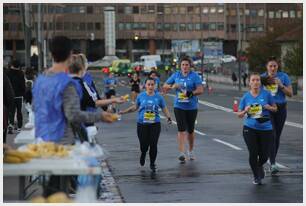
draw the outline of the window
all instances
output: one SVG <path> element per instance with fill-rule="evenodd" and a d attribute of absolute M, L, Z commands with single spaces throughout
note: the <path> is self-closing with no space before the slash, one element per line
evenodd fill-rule
<path fill-rule="evenodd" d="M 131 30 L 132 28 L 132 27 L 131 23 L 126 23 L 126 30 Z"/>
<path fill-rule="evenodd" d="M 224 13 L 224 8 L 223 7 L 219 7 L 218 9 L 218 13 Z"/>
<path fill-rule="evenodd" d="M 200 23 L 196 23 L 195 26 L 195 30 L 199 31 L 200 29 L 201 31 L 201 24 Z"/>
<path fill-rule="evenodd" d="M 155 27 L 154 23 L 149 23 L 148 26 L 149 26 L 149 30 L 154 30 L 155 28 Z"/>
<path fill-rule="evenodd" d="M 259 32 L 263 32 L 264 30 L 264 26 L 262 25 L 258 25 L 257 30 Z"/>
<path fill-rule="evenodd" d="M 221 31 L 224 30 L 224 23 L 220 23 L 222 22 L 218 23 L 217 24 L 217 30 Z"/>
<path fill-rule="evenodd" d="M 129 6 L 126 6 L 124 9 L 124 14 L 132 14 L 133 8 Z"/>
<path fill-rule="evenodd" d="M 231 16 L 236 16 L 236 10 L 234 9 L 230 9 L 229 14 Z"/>
<path fill-rule="evenodd" d="M 211 7 L 210 9 L 210 13 L 216 13 L 216 7 Z"/>
<path fill-rule="evenodd" d="M 242 8 L 240 8 L 239 11 L 240 16 L 244 15 L 242 14 L 244 13 Z"/>
<path fill-rule="evenodd" d="M 86 28 L 86 25 L 83 21 L 81 24 L 80 22 L 80 27 L 79 27 L 81 31 L 85 31 L 86 30 L 85 26 Z"/>
<path fill-rule="evenodd" d="M 215 31 L 216 29 L 216 23 L 210 23 L 209 26 L 209 30 Z"/>
<path fill-rule="evenodd" d="M 297 16 L 298 18 L 302 18 L 302 11 L 297 11 Z"/>
<path fill-rule="evenodd" d="M 288 18 L 289 16 L 289 15 L 288 11 L 283 11 L 282 14 L 283 19 L 284 18 Z"/>
<path fill-rule="evenodd" d="M 123 14 L 124 12 L 124 7 L 120 6 L 118 6 L 118 10 L 116 11 L 120 14 Z"/>
<path fill-rule="evenodd" d="M 78 23 L 74 22 L 72 24 L 72 29 L 73 31 L 77 31 L 80 30 L 80 25 Z M 51 25 L 50 26 L 52 29 Z"/>
<path fill-rule="evenodd" d="M 187 25 L 187 29 L 188 31 L 192 31 L 193 29 L 193 24 L 189 23 Z"/>
<path fill-rule="evenodd" d="M 62 30 L 63 28 L 63 23 L 61 22 L 56 22 L 56 30 Z"/>
<path fill-rule="evenodd" d="M 172 30 L 174 31 L 178 31 L 178 24 L 174 23 L 173 25 L 172 23 Z"/>
<path fill-rule="evenodd" d="M 182 14 L 186 14 L 187 10 L 186 7 L 180 7 L 179 9 L 179 13 Z"/>
<path fill-rule="evenodd" d="M 87 12 L 88 14 L 92 14 L 93 12 L 93 6 L 87 6 Z"/>
<path fill-rule="evenodd" d="M 230 31 L 232 32 L 236 32 L 236 24 L 230 24 Z"/>
<path fill-rule="evenodd" d="M 281 11 L 279 10 L 280 11 L 276 11 L 275 16 L 277 18 L 281 18 Z"/>
<path fill-rule="evenodd" d="M 145 23 L 140 23 L 140 29 L 145 30 L 147 29 L 147 24 Z"/>
<path fill-rule="evenodd" d="M 175 14 L 179 13 L 178 12 L 178 7 L 173 7 L 172 9 L 172 13 Z"/>
<path fill-rule="evenodd" d="M 268 14 L 269 19 L 275 18 L 274 17 L 274 11 L 269 11 Z"/>
<path fill-rule="evenodd" d="M 160 31 L 164 28 L 161 28 L 164 26 L 160 23 L 157 23 L 157 30 Z"/>
<path fill-rule="evenodd" d="M 256 25 L 249 25 L 248 27 L 248 31 L 251 32 L 256 32 L 257 30 L 257 29 Z"/>
<path fill-rule="evenodd" d="M 187 9 L 188 14 L 190 14 L 194 12 L 194 7 L 190 6 L 188 6 Z"/>
<path fill-rule="evenodd" d="M 52 30 L 55 28 L 53 26 L 55 25 L 51 22 L 49 22 L 49 29 Z"/>
<path fill-rule="evenodd" d="M 45 30 L 49 29 L 47 27 L 47 23 L 45 21 L 43 24 L 43 29 Z M 71 25 L 71 23 L 69 24 Z M 71 27 L 72 26 L 70 26 L 70 27 Z"/>
<path fill-rule="evenodd" d="M 88 24 L 87 22 L 87 30 L 88 30 L 92 31 L 93 29 L 93 23 L 89 22 Z"/>
<path fill-rule="evenodd" d="M 296 18 L 296 14 L 295 10 L 291 10 L 290 13 L 290 18 Z"/>
<path fill-rule="evenodd" d="M 101 30 L 101 24 L 98 22 L 96 22 L 95 25 L 95 30 Z"/>
<path fill-rule="evenodd" d="M 258 16 L 264 16 L 264 10 L 263 9 L 259 9 L 258 12 Z"/>
<path fill-rule="evenodd" d="M 186 31 L 186 24 L 182 23 L 181 22 L 179 27 L 180 31 Z"/>
<path fill-rule="evenodd" d="M 250 10 L 249 9 L 245 9 L 245 15 L 248 16 L 250 15 Z"/>
<path fill-rule="evenodd" d="M 71 22 L 64 22 L 64 30 L 68 31 L 71 30 Z"/>
<path fill-rule="evenodd" d="M 162 5 L 158 5 L 157 8 L 157 13 L 159 14 L 163 14 L 164 12 L 164 7 Z"/>
<path fill-rule="evenodd" d="M 170 29 L 170 25 L 171 24 L 167 23 L 165 24 L 164 25 L 164 30 L 169 31 Z"/>
<path fill-rule="evenodd" d="M 195 15 L 196 14 L 200 14 L 200 7 L 195 7 L 194 10 Z"/>
<path fill-rule="evenodd" d="M 138 23 L 133 23 L 133 28 L 134 30 L 138 30 L 140 26 L 140 24 Z"/>
<path fill-rule="evenodd" d="M 72 7 L 64 7 L 64 13 L 72 13 Z"/>
<path fill-rule="evenodd" d="M 140 11 L 142 14 L 146 14 L 147 12 L 147 7 L 146 6 L 142 6 L 140 7 Z"/>
<path fill-rule="evenodd" d="M 133 14 L 139 14 L 139 7 L 137 6 L 133 6 Z"/>
<path fill-rule="evenodd" d="M 202 26 L 202 30 L 206 30 L 205 31 L 209 29 L 209 24 L 207 23 L 203 23 Z"/>
<path fill-rule="evenodd" d="M 10 24 L 6 23 L 4 25 L 4 29 L 3 27 L 4 31 L 8 31 L 9 29 L 9 25 Z"/>
<path fill-rule="evenodd" d="M 164 10 L 165 12 L 165 14 L 171 14 L 171 8 L 169 6 L 165 6 Z"/>
<path fill-rule="evenodd" d="M 209 12 L 208 7 L 204 7 L 202 10 L 203 15 L 204 14 L 208 14 L 208 10 Z"/>
<path fill-rule="evenodd" d="M 79 10 L 79 13 L 85 13 L 86 9 L 86 7 L 85 6 L 81 6 L 78 10 L 77 8 L 77 13 Z"/>
<path fill-rule="evenodd" d="M 251 10 L 250 12 L 250 16 L 255 17 L 257 16 L 257 11 L 255 10 Z"/>
<path fill-rule="evenodd" d="M 119 23 L 118 26 L 119 31 L 120 30 L 124 30 L 124 23 Z"/>
<path fill-rule="evenodd" d="M 148 12 L 151 13 L 155 13 L 155 5 L 149 5 L 148 8 Z"/>

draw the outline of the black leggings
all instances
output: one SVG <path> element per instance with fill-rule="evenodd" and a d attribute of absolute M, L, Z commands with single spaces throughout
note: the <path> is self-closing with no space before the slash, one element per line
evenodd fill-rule
<path fill-rule="evenodd" d="M 146 152 L 147 152 L 149 147 L 150 147 L 149 156 L 150 154 L 150 163 L 152 166 L 155 162 L 157 155 L 157 145 L 161 129 L 161 125 L 158 121 L 158 123 L 148 124 L 142 124 L 138 123 L 137 126 L 137 133 L 139 140 L 141 153 L 145 156 Z"/>
<path fill-rule="evenodd" d="M 177 108 L 174 108 L 174 112 L 177 123 L 178 130 L 179 132 L 183 132 L 187 130 L 188 133 L 190 134 L 194 132 L 195 123 L 197 115 L 197 109 L 193 110 L 185 110 Z"/>
<path fill-rule="evenodd" d="M 254 177 L 254 178 L 258 178 L 258 168 L 262 166 L 268 159 L 270 150 L 270 145 L 273 138 L 273 131 L 271 130 L 264 131 L 262 130 L 257 130 L 244 126 L 243 129 L 243 136 L 247 146 L 249 153 L 249 163 L 251 167 Z"/>
<path fill-rule="evenodd" d="M 21 97 L 17 97 L 16 99 L 16 96 L 14 100 L 14 104 L 11 108 L 9 115 L 9 121 L 11 125 L 14 125 L 15 114 L 17 110 L 17 124 L 18 128 L 22 128 L 23 124 L 22 107 L 22 99 Z"/>
<path fill-rule="evenodd" d="M 273 125 L 274 132 L 274 136 L 273 140 L 271 144 L 270 155 L 270 160 L 271 164 L 275 164 L 275 161 L 279 146 L 280 142 L 280 137 L 286 120 L 287 114 L 286 104 L 279 104 L 281 105 L 277 105 L 278 111 L 276 112 L 270 112 L 271 120 L 271 121 Z"/>

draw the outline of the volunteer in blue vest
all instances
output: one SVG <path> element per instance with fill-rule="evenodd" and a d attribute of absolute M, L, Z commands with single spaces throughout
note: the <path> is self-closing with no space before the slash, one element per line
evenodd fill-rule
<path fill-rule="evenodd" d="M 49 141 L 64 144 L 70 144 L 74 143 L 74 135 L 70 125 L 71 122 L 95 122 L 99 121 L 112 122 L 114 121 L 111 114 L 99 111 L 91 112 L 81 111 L 79 97 L 77 92 L 76 85 L 72 79 L 67 73 L 71 55 L 71 40 L 63 36 L 55 36 L 50 42 L 49 48 L 53 59 L 53 66 L 47 70 L 43 74 L 39 75 L 34 83 L 33 92 L 33 106 L 35 117 L 35 138 L 41 138 L 45 141 Z M 51 176 L 48 185 L 48 189 L 44 192 L 44 196 L 48 196 L 51 194 L 60 190 L 60 176 Z"/>
<path fill-rule="evenodd" d="M 189 57 L 183 57 L 180 62 L 181 70 L 176 72 L 170 76 L 163 86 L 164 92 L 167 92 L 172 89 L 175 90 L 176 94 L 174 101 L 174 111 L 177 123 L 178 131 L 178 147 L 180 153 L 178 159 L 184 164 L 186 160 L 185 143 L 186 138 L 188 140 L 189 146 L 187 153 L 188 158 L 191 160 L 195 160 L 194 150 L 193 152 L 195 137 L 194 130 L 198 109 L 198 98 L 197 96 L 202 94 L 204 90 L 201 79 L 197 73 L 190 70 L 192 63 Z"/>
<path fill-rule="evenodd" d="M 125 114 L 131 112 L 138 111 L 137 128 L 137 133 L 140 145 L 141 154 L 140 157 L 140 165 L 144 167 L 147 152 L 150 147 L 149 156 L 150 154 L 150 167 L 153 173 L 156 171 L 156 166 L 155 162 L 157 155 L 157 145 L 161 129 L 159 110 L 160 108 L 165 115 L 169 124 L 172 121 L 164 99 L 160 94 L 155 92 L 155 80 L 149 77 L 145 82 L 145 89 L 147 90 L 139 94 L 136 100 L 136 104 L 135 104 L 128 108 L 119 112 L 119 114 Z"/>
<path fill-rule="evenodd" d="M 279 65 L 275 57 L 270 57 L 267 62 L 266 67 L 267 71 L 261 75 L 261 79 L 265 89 L 271 93 L 276 104 L 278 109 L 276 113 L 271 112 L 271 118 L 275 135 L 271 145 L 270 156 L 269 158 L 271 166 L 270 170 L 272 175 L 278 174 L 279 170 L 276 164 L 276 157 L 278 150 L 280 142 L 280 137 L 286 120 L 287 114 L 287 105 L 286 96 L 291 97 L 293 93 L 290 79 L 288 75 L 284 72 L 278 71 Z"/>
<path fill-rule="evenodd" d="M 243 136 L 249 152 L 249 163 L 251 167 L 254 177 L 253 184 L 260 184 L 265 175 L 265 172 L 263 166 L 268 159 L 270 146 L 272 142 L 273 138 L 273 130 L 271 121 L 270 116 L 270 112 L 276 112 L 277 108 L 273 98 L 271 94 L 265 90 L 261 88 L 260 73 L 252 73 L 250 76 L 250 83 L 249 81 L 250 91 L 245 93 L 240 102 L 239 108 L 239 112 L 237 114 L 239 118 L 243 118 L 246 114 L 247 116 L 244 121 L 243 132 Z"/>

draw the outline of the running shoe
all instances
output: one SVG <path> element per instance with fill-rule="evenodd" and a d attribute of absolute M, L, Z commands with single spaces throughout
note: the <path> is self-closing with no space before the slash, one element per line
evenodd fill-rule
<path fill-rule="evenodd" d="M 261 185 L 262 183 L 260 178 L 254 178 L 253 183 L 255 185 Z"/>
<path fill-rule="evenodd" d="M 157 170 L 156 164 L 150 164 L 150 169 L 153 171 L 151 172 L 156 172 Z"/>
<path fill-rule="evenodd" d="M 142 153 L 140 157 L 140 165 L 143 166 L 144 166 L 145 162 L 145 160 L 146 154 Z"/>
<path fill-rule="evenodd" d="M 264 167 L 262 166 L 258 168 L 258 174 L 260 179 L 264 179 L 264 178 L 266 174 L 264 173 L 266 173 Z"/>
<path fill-rule="evenodd" d="M 8 128 L 8 134 L 13 134 L 13 129 L 14 129 L 12 125 L 9 125 Z"/>
<path fill-rule="evenodd" d="M 188 154 L 189 160 L 195 160 L 195 156 L 193 152 L 194 151 L 189 151 Z"/>
<path fill-rule="evenodd" d="M 272 176 L 277 174 L 279 171 L 279 169 L 277 165 L 273 164 L 272 164 L 270 169 L 271 173 Z"/>
<path fill-rule="evenodd" d="M 186 158 L 184 153 L 181 153 L 179 157 L 177 158 L 182 162 L 180 163 L 185 163 Z"/>

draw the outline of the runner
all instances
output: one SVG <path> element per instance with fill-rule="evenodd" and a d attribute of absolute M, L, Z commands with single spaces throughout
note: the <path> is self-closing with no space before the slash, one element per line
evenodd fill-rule
<path fill-rule="evenodd" d="M 160 90 L 160 80 L 158 72 L 154 70 L 152 70 L 149 74 L 148 76 L 153 79 L 155 80 L 155 92 L 160 92 L 161 88 Z"/>
<path fill-rule="evenodd" d="M 266 65 L 267 71 L 261 75 L 262 77 L 262 81 L 264 88 L 270 92 L 277 106 L 277 112 L 272 112 L 270 113 L 274 131 L 275 136 L 272 142 L 270 151 L 270 155 L 269 159 L 270 159 L 271 166 L 270 170 L 272 175 L 276 175 L 275 174 L 280 171 L 276 164 L 276 157 L 278 150 L 280 141 L 280 137 L 286 120 L 287 114 L 287 105 L 286 96 L 291 97 L 293 93 L 292 91 L 291 80 L 285 72 L 278 71 L 279 65 L 275 57 L 270 57 L 268 60 Z"/>
<path fill-rule="evenodd" d="M 140 93 L 140 81 L 139 77 L 137 73 L 134 73 L 132 78 L 131 79 L 129 83 L 131 86 L 131 100 L 132 104 L 134 104 L 138 94 Z"/>
<path fill-rule="evenodd" d="M 249 152 L 249 163 L 251 167 L 254 177 L 253 184 L 262 184 L 261 181 L 265 176 L 265 172 L 263 167 L 264 163 L 268 160 L 269 154 L 269 150 L 273 137 L 272 123 L 271 123 L 269 110 L 274 113 L 277 109 L 276 105 L 270 93 L 261 88 L 260 77 L 260 73 L 254 73 L 250 75 L 250 91 L 244 94 L 240 102 L 239 108 L 239 112 L 237 114 L 239 118 L 243 118 L 247 113 L 247 117 L 244 121 L 243 136 Z"/>
<path fill-rule="evenodd" d="M 146 155 L 149 147 L 150 149 L 149 153 L 150 157 L 150 167 L 153 173 L 156 171 L 156 166 L 155 162 L 157 155 L 157 145 L 161 129 L 160 119 L 159 112 L 160 107 L 167 118 L 168 123 L 171 123 L 172 121 L 164 99 L 162 96 L 154 91 L 155 83 L 154 79 L 149 77 L 145 82 L 146 91 L 139 94 L 136 100 L 136 104 L 126 109 L 119 112 L 119 114 L 124 114 L 138 110 L 137 131 L 138 138 L 139 140 L 141 153 L 140 158 L 140 165 L 144 167 Z"/>
<path fill-rule="evenodd" d="M 104 79 L 105 95 L 107 99 L 108 99 L 112 98 L 116 96 L 116 92 L 115 90 L 118 84 L 118 82 L 117 78 L 114 77 L 112 72 L 110 72 L 108 77 Z M 112 112 L 116 113 L 116 109 L 114 104 L 112 104 L 111 106 L 110 104 L 109 111 L 113 111 Z"/>
<path fill-rule="evenodd" d="M 71 50 L 71 40 L 63 36 L 55 36 L 50 42 L 50 49 L 53 59 L 53 65 L 43 74 L 39 75 L 34 83 L 33 92 L 33 105 L 35 117 L 35 138 L 41 138 L 45 141 L 49 141 L 64 144 L 74 144 L 74 135 L 71 127 L 67 126 L 72 122 L 94 122 L 98 121 L 113 122 L 112 114 L 98 111 L 96 112 L 86 112 L 80 110 L 79 96 L 78 96 L 75 84 L 66 72 L 70 62 Z M 45 197 L 55 192 L 60 191 L 60 176 L 50 176 L 47 189 L 44 194 Z"/>
<path fill-rule="evenodd" d="M 171 75 L 171 76 L 165 83 L 163 87 L 165 93 L 174 88 L 176 92 L 176 97 L 174 101 L 174 111 L 177 123 L 178 131 L 178 145 L 180 153 L 178 159 L 182 162 L 180 163 L 185 163 L 186 158 L 185 151 L 185 140 L 188 139 L 189 145 L 189 149 L 187 153 L 189 159 L 194 161 L 195 157 L 193 150 L 195 137 L 194 130 L 195 121 L 197 116 L 198 106 L 198 100 L 197 96 L 202 94 L 204 90 L 201 79 L 198 74 L 190 70 L 190 66 L 192 63 L 188 56 L 181 59 L 181 71 L 178 71 Z"/>

